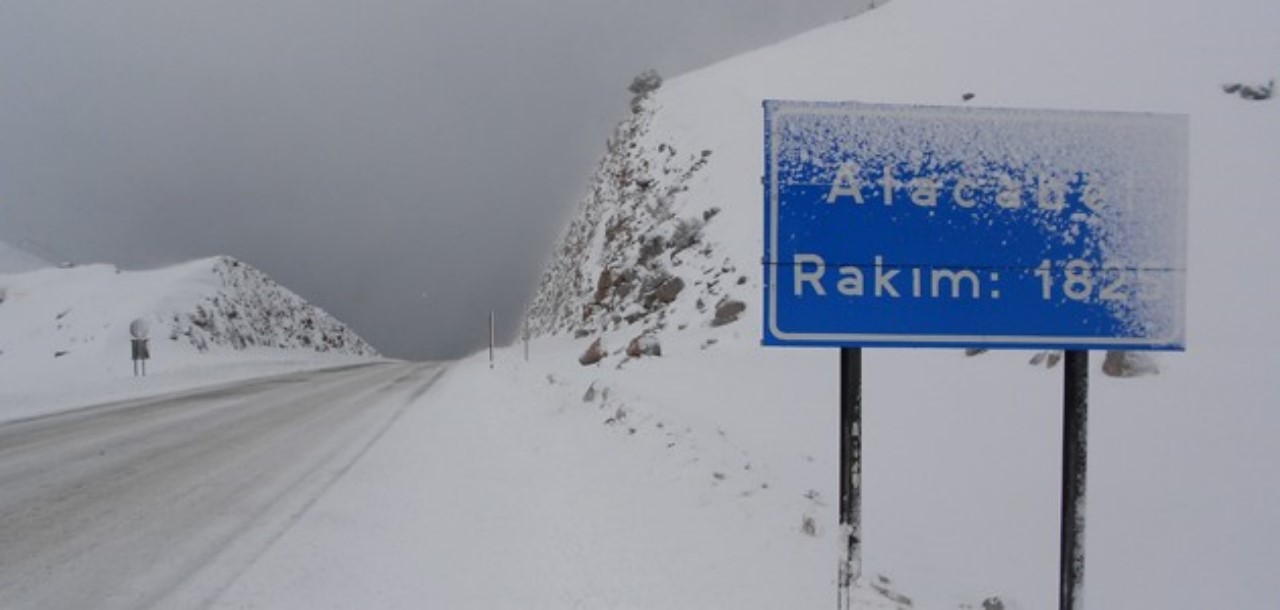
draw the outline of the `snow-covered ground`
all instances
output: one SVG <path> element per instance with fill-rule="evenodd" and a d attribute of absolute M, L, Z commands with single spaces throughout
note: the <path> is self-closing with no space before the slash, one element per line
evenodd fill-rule
<path fill-rule="evenodd" d="M 819 350 L 761 350 L 750 343 L 751 330 L 726 328 L 695 341 L 672 337 L 660 358 L 609 358 L 599 367 L 573 365 L 583 343 L 562 339 L 534 340 L 527 365 L 519 346 L 501 350 L 494 370 L 483 353 L 459 364 L 221 600 L 218 608 L 808 608 L 834 605 L 838 387 L 836 353 Z M 996 595 L 1010 608 L 1047 608 L 1056 605 L 1061 373 L 1027 366 L 1028 353 L 1003 352 L 970 359 L 955 351 L 876 350 L 865 355 L 864 579 L 857 608 L 901 608 L 890 597 L 905 594 L 917 608 L 971 608 Z M 1092 385 L 1087 594 L 1088 608 L 1265 608 L 1273 597 L 1268 577 L 1280 563 L 1280 535 L 1272 519 L 1280 488 L 1272 473 L 1280 424 L 1263 361 L 1240 369 L 1222 351 L 1207 349 L 1195 356 L 1166 359 L 1160 376 L 1118 381 L 1095 373 Z"/>
<path fill-rule="evenodd" d="M 107 265 L 39 269 L 22 273 L 0 274 L 0 422 L 59 410 L 245 378 L 370 361 L 378 354 L 345 326 L 245 264 L 226 258 L 211 258 L 149 271 L 122 271 Z M 146 378 L 134 378 L 130 327 L 135 320 L 143 320 L 148 328 L 150 355 Z"/>
<path fill-rule="evenodd" d="M 1100 354 L 1092 361 L 1086 607 L 1093 609 L 1268 608 L 1274 606 L 1273 575 L 1280 566 L 1280 476 L 1280 410 L 1273 366 L 1280 296 L 1268 265 L 1280 256 L 1270 181 L 1280 161 L 1280 101 L 1248 102 L 1221 89 L 1228 82 L 1264 83 L 1278 74 L 1280 5 L 1245 0 L 1212 3 L 896 0 L 872 12 L 666 83 L 619 134 L 578 232 L 571 231 L 534 308 L 536 330 L 566 332 L 533 340 L 527 364 L 520 344 L 500 351 L 492 370 L 483 354 L 460 362 L 215 603 L 218 608 L 819 608 L 835 605 L 838 357 L 834 351 L 759 348 L 761 99 L 776 98 L 959 105 L 967 92 L 973 105 L 1186 113 L 1192 122 L 1188 352 L 1161 356 L 1159 375 L 1117 380 L 1098 373 Z M 1006 609 L 1056 606 L 1061 370 L 1026 365 L 1031 354 L 1011 350 L 971 358 L 953 350 L 869 350 L 864 356 L 864 578 L 856 594 L 861 608 L 978 608 L 997 595 Z M 622 292 L 602 271 L 626 264 L 644 266 L 635 292 Z M 663 355 L 629 359 L 621 352 L 643 331 L 660 343 Z M 739 320 L 713 326 L 714 308 L 728 299 L 747 307 Z M 598 365 L 581 366 L 577 358 L 598 337 L 608 353 Z M 641 248 L 657 235 L 663 247 Z"/>
<path fill-rule="evenodd" d="M 580 347 L 570 342 L 536 341 L 527 365 L 518 347 L 500 350 L 498 366 L 490 370 L 484 354 L 457 364 L 352 471 L 215 606 L 219 608 L 750 608 L 823 607 L 834 597 L 828 582 L 835 551 L 827 534 L 832 500 L 823 466 L 831 462 L 824 427 L 831 419 L 825 404 L 792 404 L 782 383 L 734 384 L 733 375 L 758 361 L 757 353 L 736 351 L 699 359 L 696 345 L 683 358 L 636 361 L 625 370 L 562 366 Z M 868 608 L 895 608 L 876 593 L 863 593 Z M 805 518 L 814 518 L 819 535 L 803 534 Z M 740 423 L 736 428 L 721 428 L 719 421 Z"/>
<path fill-rule="evenodd" d="M 619 130 L 532 308 L 534 330 L 560 334 L 534 340 L 527 365 L 518 346 L 501 351 L 493 371 L 481 355 L 461 363 L 222 600 L 221 607 L 674 608 L 812 608 L 835 604 L 838 358 L 834 351 L 759 348 L 761 99 L 795 99 L 1180 113 L 1189 115 L 1192 129 L 1188 353 L 1161 355 L 1159 375 L 1120 380 L 1099 374 L 1100 353 L 1092 361 L 1086 608 L 1267 608 L 1275 603 L 1270 578 L 1280 565 L 1279 476 L 1280 411 L 1272 367 L 1280 294 L 1267 266 L 1278 257 L 1270 181 L 1280 161 L 1280 101 L 1251 102 L 1222 91 L 1231 81 L 1263 86 L 1278 74 L 1280 5 L 1241 0 L 1213 3 L 896 0 L 870 13 L 672 80 L 647 99 Z M 996 595 L 1008 609 L 1056 606 L 1062 371 L 1026 365 L 1032 353 L 1002 352 L 971 358 L 950 350 L 871 350 L 864 355 L 864 578 L 859 607 L 905 607 L 974 608 Z M 663 356 L 629 360 L 620 352 L 642 332 L 661 343 Z M 713 327 L 716 306 L 733 299 L 746 306 L 741 320 Z M 609 356 L 585 368 L 576 359 L 598 337 Z"/>

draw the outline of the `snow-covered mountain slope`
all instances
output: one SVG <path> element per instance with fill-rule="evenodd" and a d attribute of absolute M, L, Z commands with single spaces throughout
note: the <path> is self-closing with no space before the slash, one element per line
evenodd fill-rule
<path fill-rule="evenodd" d="M 611 391 L 601 418 L 621 409 L 631 422 L 665 418 L 663 430 L 710 431 L 752 458 L 753 470 L 773 472 L 772 490 L 741 506 L 762 540 L 779 527 L 761 515 L 797 515 L 787 503 L 810 487 L 821 498 L 834 498 L 837 360 L 834 351 L 760 349 L 763 99 L 851 100 L 881 103 L 1180 113 L 1191 117 L 1187 353 L 1160 355 L 1161 373 L 1133 381 L 1096 376 L 1092 386 L 1088 608 L 1269 607 L 1274 596 L 1265 583 L 1280 560 L 1280 532 L 1270 516 L 1280 498 L 1280 481 L 1264 466 L 1280 462 L 1280 414 L 1272 353 L 1280 338 L 1280 284 L 1269 280 L 1271 262 L 1280 258 L 1272 180 L 1280 161 L 1280 99 L 1248 99 L 1234 83 L 1259 91 L 1280 76 L 1279 4 L 1239 0 L 1208 4 L 1123 0 L 1065 3 L 1048 0 L 896 0 L 874 11 L 674 79 L 640 100 L 614 136 L 529 308 L 530 329 L 544 337 L 545 369 L 566 387 L 565 404 L 591 386 Z M 1010 352 L 969 359 L 949 350 L 873 350 L 864 355 L 867 421 L 864 511 L 867 561 L 925 608 L 979 607 L 984 595 L 999 595 L 1008 608 L 1052 607 L 1056 575 L 1056 515 L 1061 383 L 1058 372 L 1023 366 L 1032 354 Z M 820 588 L 834 579 L 834 535 L 818 527 L 829 548 L 782 536 L 767 545 L 793 565 L 830 566 L 831 572 L 808 581 Z M 652 338 L 635 346 L 660 344 L 661 358 L 630 357 L 626 348 L 641 334 Z M 630 444 L 664 434 L 636 425 L 621 436 Z M 576 360 L 598 339 L 599 363 L 584 369 Z M 810 507 L 820 526 L 835 518 L 825 500 Z"/>
<path fill-rule="evenodd" d="M 1252 102 L 1223 92 L 1224 83 L 1264 84 L 1276 75 L 1280 44 L 1259 26 L 1280 15 L 1274 6 L 1239 0 L 1211 5 L 1141 1 L 1060 5 L 1012 0 L 985 0 L 979 4 L 912 0 L 890 3 L 864 15 L 670 81 L 638 105 L 639 110 L 619 126 L 595 174 L 588 193 L 554 255 L 529 312 L 535 333 L 711 325 L 717 305 L 733 299 L 758 313 L 760 300 L 762 133 L 762 99 L 858 100 L 866 102 L 1189 113 L 1195 145 L 1192 152 L 1193 243 L 1222 238 L 1236 228 L 1228 219 L 1271 217 L 1265 206 L 1277 102 Z M 1192 272 L 1207 290 L 1222 290 L 1222 274 L 1196 274 Z M 1263 222 L 1242 227 L 1260 240 Z M 1255 241 L 1226 238 L 1236 246 Z"/>
<path fill-rule="evenodd" d="M 0 401 L 11 403 L 0 406 L 26 409 L 41 401 L 34 396 L 70 386 L 83 385 L 132 376 L 130 325 L 141 319 L 149 329 L 152 374 L 221 362 L 313 359 L 318 355 L 342 358 L 377 358 L 377 351 L 339 321 L 250 266 L 228 257 L 215 257 L 149 271 L 122 271 L 107 264 L 48 269 L 0 276 Z"/>
<path fill-rule="evenodd" d="M 49 263 L 30 253 L 0 240 L 0 274 L 9 274 L 26 272 L 51 266 Z"/>

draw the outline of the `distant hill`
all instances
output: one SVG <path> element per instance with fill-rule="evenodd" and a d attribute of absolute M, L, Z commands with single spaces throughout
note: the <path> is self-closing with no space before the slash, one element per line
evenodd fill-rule
<path fill-rule="evenodd" d="M 169 360 L 197 358 L 200 353 L 256 349 L 297 351 L 376 357 L 378 352 L 344 324 L 282 286 L 257 269 L 229 257 L 216 257 L 149 271 L 122 271 L 109 265 L 90 265 L 71 268 L 53 268 L 0 277 L 0 373 L 6 361 L 75 363 L 92 369 L 104 360 L 119 361 L 128 348 L 131 322 L 140 318 L 149 326 L 154 352 L 163 352 Z"/>
<path fill-rule="evenodd" d="M 0 241 L 0 275 L 27 272 L 51 266 L 48 262 L 15 246 Z"/>

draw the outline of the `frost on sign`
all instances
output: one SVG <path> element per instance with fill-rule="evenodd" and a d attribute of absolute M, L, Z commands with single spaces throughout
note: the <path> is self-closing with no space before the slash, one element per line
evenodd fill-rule
<path fill-rule="evenodd" d="M 765 105 L 765 343 L 777 345 L 909 345 L 1084 349 L 1182 349 L 1184 342 L 1184 289 L 1186 265 L 1188 124 L 1185 116 L 767 101 Z"/>

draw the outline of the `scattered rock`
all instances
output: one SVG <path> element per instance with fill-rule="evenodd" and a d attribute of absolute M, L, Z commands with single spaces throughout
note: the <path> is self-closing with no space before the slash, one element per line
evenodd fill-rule
<path fill-rule="evenodd" d="M 746 308 L 746 304 L 742 301 L 731 299 L 726 299 L 717 305 L 715 311 L 715 315 L 711 323 L 712 327 L 719 327 L 736 321 L 740 315 Z"/>
<path fill-rule="evenodd" d="M 805 535 L 812 537 L 817 537 L 817 528 L 815 520 L 811 517 L 806 515 L 802 517 L 802 522 L 800 530 Z"/>
<path fill-rule="evenodd" d="M 583 354 L 579 357 L 579 363 L 584 366 L 590 366 L 598 363 L 607 355 L 607 351 L 603 345 L 602 338 L 596 338 L 590 345 Z"/>
<path fill-rule="evenodd" d="M 619 274 L 615 280 L 613 290 L 616 298 L 623 299 L 627 297 L 633 288 L 636 277 L 636 271 L 629 269 Z"/>
<path fill-rule="evenodd" d="M 671 239 L 671 248 L 674 254 L 689 248 L 702 241 L 702 232 L 704 221 L 696 219 L 682 219 L 678 220 Z"/>
<path fill-rule="evenodd" d="M 582 402 L 587 403 L 595 402 L 594 401 L 597 395 L 595 384 L 594 381 L 588 388 L 584 394 L 582 398 Z"/>
<path fill-rule="evenodd" d="M 1061 360 L 1064 354 L 1060 351 L 1043 351 L 1035 353 L 1028 363 L 1034 366 L 1039 366 L 1043 365 L 1047 368 L 1054 368 Z"/>
<path fill-rule="evenodd" d="M 1233 94 L 1237 95 L 1243 99 L 1251 101 L 1261 101 L 1269 99 L 1273 96 L 1275 84 L 1275 80 L 1271 79 L 1266 85 L 1248 85 L 1241 83 L 1232 83 L 1223 85 L 1223 91 L 1228 94 Z"/>
<path fill-rule="evenodd" d="M 965 355 L 970 357 L 978 355 L 985 353 L 990 350 L 986 348 L 965 348 Z"/>
<path fill-rule="evenodd" d="M 887 582 L 873 581 L 871 584 L 871 588 L 882 596 L 891 601 L 904 607 L 913 607 L 913 600 L 907 596 L 890 589 Z"/>
<path fill-rule="evenodd" d="M 666 304 L 674 302 L 685 286 L 684 280 L 679 277 L 670 277 L 661 283 L 653 293 L 654 299 L 659 302 Z"/>
<path fill-rule="evenodd" d="M 1112 351 L 1107 351 L 1102 366 L 1102 371 L 1107 375 L 1112 377 L 1129 378 L 1157 374 L 1159 369 L 1154 357 L 1149 354 L 1140 352 Z"/>
<path fill-rule="evenodd" d="M 597 282 L 597 287 L 594 296 L 594 303 L 600 303 L 605 302 L 614 283 L 614 277 L 610 270 L 606 268 L 600 272 Z"/>
<path fill-rule="evenodd" d="M 605 420 L 605 425 L 615 425 L 625 420 L 628 414 L 626 407 L 621 405 L 617 407 L 613 416 Z"/>
<path fill-rule="evenodd" d="M 584 329 L 577 329 L 574 333 L 574 338 L 577 339 L 585 338 L 591 334 L 591 331 Z"/>
<path fill-rule="evenodd" d="M 656 336 L 646 334 L 642 334 L 632 339 L 626 349 L 626 356 L 633 358 L 639 358 L 645 356 L 662 356 L 662 349 L 660 343 Z"/>
<path fill-rule="evenodd" d="M 971 92 L 967 92 L 962 95 L 962 100 L 966 102 L 970 101 L 975 98 L 975 94 Z"/>
<path fill-rule="evenodd" d="M 655 258 L 666 249 L 666 240 L 660 235 L 651 238 L 643 242 L 639 254 L 639 262 L 642 266 Z"/>

